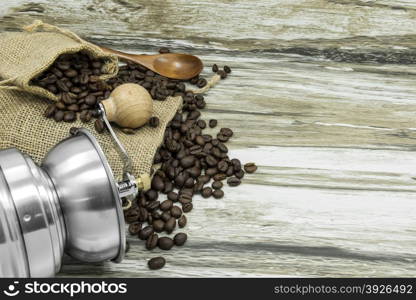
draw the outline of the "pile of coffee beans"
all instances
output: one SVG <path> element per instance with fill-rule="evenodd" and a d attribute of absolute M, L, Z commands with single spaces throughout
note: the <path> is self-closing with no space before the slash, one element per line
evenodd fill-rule
<path fill-rule="evenodd" d="M 201 119 L 201 110 L 205 108 L 206 103 L 203 95 L 180 89 L 173 94 L 180 95 L 185 99 L 182 111 L 178 112 L 167 126 L 162 144 L 157 151 L 153 162 L 160 166 L 153 177 L 150 190 L 140 195 L 129 211 L 125 214 L 129 227 L 130 234 L 135 235 L 140 239 L 145 240 L 145 246 L 149 251 L 157 247 L 163 250 L 169 250 L 176 246 L 183 246 L 187 239 L 186 233 L 180 232 L 175 234 L 173 238 L 169 237 L 177 228 L 183 228 L 187 222 L 186 214 L 193 210 L 193 196 L 199 194 L 205 198 L 213 197 L 218 200 L 224 196 L 223 186 L 225 181 L 231 187 L 238 186 L 246 173 L 253 173 L 257 168 L 254 163 L 249 163 L 243 166 L 239 159 L 228 157 L 228 149 L 225 144 L 234 134 L 231 128 L 222 128 L 213 136 L 204 132 L 208 127 L 212 129 L 218 127 L 218 121 L 214 119 L 206 120 Z M 151 259 L 148 263 L 150 269 L 159 269 L 165 265 L 165 260 L 161 257 Z M 212 70 L 224 79 L 232 71 L 227 65 L 221 71 L 218 66 L 214 65 Z M 138 69 L 129 63 L 128 67 L 131 73 Z M 195 78 L 189 82 L 197 85 L 201 78 Z M 161 94 L 156 87 L 154 95 Z M 198 84 L 203 87 L 203 83 Z"/>

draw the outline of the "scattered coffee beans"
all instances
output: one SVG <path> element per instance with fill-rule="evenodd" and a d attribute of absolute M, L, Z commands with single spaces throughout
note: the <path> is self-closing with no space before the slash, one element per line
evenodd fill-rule
<path fill-rule="evenodd" d="M 184 245 L 187 239 L 187 235 L 184 233 L 179 233 L 174 236 L 174 242 L 176 246 L 180 246 Z"/>
<path fill-rule="evenodd" d="M 254 173 L 257 169 L 257 165 L 256 167 L 255 163 L 251 163 L 253 162 L 249 163 L 246 163 L 244 166 L 244 168 L 245 172 L 250 173 Z"/>

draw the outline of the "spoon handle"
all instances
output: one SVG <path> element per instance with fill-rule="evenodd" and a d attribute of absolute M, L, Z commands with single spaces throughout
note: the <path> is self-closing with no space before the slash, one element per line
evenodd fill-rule
<path fill-rule="evenodd" d="M 132 60 L 136 61 L 137 57 L 137 55 L 125 53 L 120 51 L 108 48 L 101 46 L 99 46 L 103 52 L 116 55 L 117 56 L 121 58 L 128 59 L 128 60 Z"/>

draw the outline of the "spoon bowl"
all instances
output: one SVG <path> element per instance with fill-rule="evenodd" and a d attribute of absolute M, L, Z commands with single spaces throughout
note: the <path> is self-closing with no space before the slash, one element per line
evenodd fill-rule
<path fill-rule="evenodd" d="M 198 57 L 188 54 L 174 53 L 170 53 L 151 55 L 143 55 L 145 54 L 138 55 L 126 53 L 116 50 L 103 47 L 100 47 L 104 52 L 116 55 L 119 58 L 132 61 L 144 66 L 156 73 L 169 78 L 183 80 L 188 80 L 198 75 L 203 70 L 203 63 Z"/>

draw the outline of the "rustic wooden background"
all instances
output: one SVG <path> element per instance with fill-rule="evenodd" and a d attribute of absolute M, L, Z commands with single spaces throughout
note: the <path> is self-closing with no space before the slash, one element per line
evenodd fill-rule
<path fill-rule="evenodd" d="M 15 30 L 37 18 L 73 30 L 91 41 L 116 48 L 141 53 L 153 52 L 161 46 L 198 55 L 205 61 L 207 74 L 212 63 L 234 67 L 232 75 L 207 94 L 208 105 L 204 117 L 220 119 L 220 125 L 234 128 L 235 136 L 230 143 L 231 155 L 245 161 L 255 161 L 260 166 L 257 174 L 246 177 L 239 188 L 225 188 L 226 197 L 221 200 L 195 198 L 195 210 L 189 216 L 189 240 L 186 246 L 163 254 L 168 260 L 167 266 L 159 271 L 148 271 L 145 262 L 163 251 L 147 252 L 140 240 L 130 239 L 131 249 L 123 263 L 86 266 L 71 262 L 63 267 L 61 276 L 142 277 L 217 276 L 416 276 L 416 118 L 416 2 L 412 0 L 258 0 L 174 0 L 117 0 L 43 1 L 13 0 L 2 2 L 0 8 L 0 30 Z"/>

